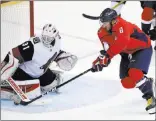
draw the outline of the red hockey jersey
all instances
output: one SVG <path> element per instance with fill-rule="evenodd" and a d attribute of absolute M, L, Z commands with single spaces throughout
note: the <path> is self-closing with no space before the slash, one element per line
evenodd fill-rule
<path fill-rule="evenodd" d="M 105 30 L 102 26 L 98 31 L 98 36 L 102 44 L 105 42 L 109 45 L 109 50 L 108 48 L 107 52 L 111 58 L 116 55 L 122 52 L 124 53 L 131 54 L 132 54 L 137 51 L 145 48 L 149 48 L 151 45 L 151 41 L 148 35 L 145 34 L 140 28 L 133 24 L 129 22 L 128 22 L 120 17 L 119 17 L 116 19 L 117 21 L 112 27 L 111 31 L 109 32 Z"/>

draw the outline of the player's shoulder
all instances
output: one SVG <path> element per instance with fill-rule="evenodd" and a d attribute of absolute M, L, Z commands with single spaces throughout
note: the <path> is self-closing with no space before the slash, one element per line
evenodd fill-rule
<path fill-rule="evenodd" d="M 32 60 L 35 50 L 35 45 L 36 45 L 41 42 L 41 40 L 39 36 L 32 36 L 34 37 L 30 37 L 28 41 L 23 42 L 22 44 L 18 45 L 18 49 L 20 53 L 24 60 L 24 61 L 28 61 Z"/>
<path fill-rule="evenodd" d="M 18 45 L 18 49 L 21 55 L 24 60 L 24 61 L 28 61 L 32 60 L 32 59 L 34 52 L 34 47 L 33 43 L 29 40 L 22 43 L 23 44 Z"/>
<path fill-rule="evenodd" d="M 105 29 L 102 27 L 99 28 L 97 33 L 99 37 L 109 35 L 109 32 Z"/>
<path fill-rule="evenodd" d="M 126 23 L 126 19 L 125 21 L 122 17 L 118 16 L 116 20 L 115 27 L 118 27 L 126 25 L 127 21 Z"/>
<path fill-rule="evenodd" d="M 18 46 L 21 50 L 25 50 L 26 51 L 30 50 L 34 50 L 34 46 L 39 43 L 41 42 L 40 37 L 38 36 L 32 36 L 34 37 L 30 37 L 29 40 L 26 41 L 19 45 Z"/>
<path fill-rule="evenodd" d="M 113 32 L 117 32 L 122 33 L 123 29 L 124 31 L 126 27 L 127 28 L 129 25 L 127 21 L 120 17 L 117 17 L 116 22 L 113 26 L 112 30 Z"/>

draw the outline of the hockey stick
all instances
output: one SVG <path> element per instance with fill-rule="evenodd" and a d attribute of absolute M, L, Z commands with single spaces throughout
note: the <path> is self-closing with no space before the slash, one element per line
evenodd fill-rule
<path fill-rule="evenodd" d="M 88 19 L 94 20 L 98 20 L 100 17 L 101 16 L 94 16 L 88 15 L 83 13 L 82 16 Z M 112 9 L 114 9 L 124 2 L 125 2 L 125 0 L 121 0 L 119 3 L 112 7 Z"/>
<path fill-rule="evenodd" d="M 90 70 L 91 72 L 91 68 L 89 69 L 88 69 L 85 71 L 76 76 L 61 84 L 57 86 L 49 91 L 48 91 L 43 94 L 42 94 L 39 96 L 29 101 L 25 102 L 26 101 L 21 101 L 20 104 L 25 106 L 37 100 L 38 99 L 39 99 L 46 95 L 50 92 L 53 92 L 57 89 L 65 85 L 70 82 L 83 75 L 89 72 Z"/>
<path fill-rule="evenodd" d="M 94 16 L 88 15 L 83 13 L 82 16 L 88 19 L 95 20 L 97 20 L 101 17 L 99 16 Z"/>
<path fill-rule="evenodd" d="M 7 80 L 5 80 L 13 89 L 21 99 L 21 100 L 26 102 L 30 101 L 30 100 L 20 88 L 10 76 Z M 2 69 L 6 64 L 6 62 L 2 62 L 0 66 L 1 71 Z M 10 68 L 9 66 L 8 68 Z M 2 72 L 1 74 L 3 74 Z M 16 103 L 15 101 L 14 103 Z"/>
<path fill-rule="evenodd" d="M 21 99 L 21 100 L 25 102 L 29 102 L 30 100 L 20 88 L 10 76 L 8 79 L 9 80 L 6 80 L 13 89 Z M 16 103 L 15 101 L 14 103 Z"/>

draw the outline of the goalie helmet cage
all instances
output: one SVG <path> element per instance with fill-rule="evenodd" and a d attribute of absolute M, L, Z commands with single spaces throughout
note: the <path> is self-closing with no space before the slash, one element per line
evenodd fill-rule
<path fill-rule="evenodd" d="M 34 34 L 34 1 L 1 1 L 1 57 L 6 55 L 8 51 L 10 51 L 11 48 L 15 47 L 19 44 L 23 43 L 23 42 L 28 40 L 30 36 L 33 36 Z"/>

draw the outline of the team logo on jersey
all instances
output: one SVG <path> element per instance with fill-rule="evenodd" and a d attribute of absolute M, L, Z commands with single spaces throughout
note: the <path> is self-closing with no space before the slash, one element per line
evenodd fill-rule
<path fill-rule="evenodd" d="M 119 30 L 120 33 L 123 33 L 123 27 L 120 27 Z"/>
<path fill-rule="evenodd" d="M 36 44 L 40 42 L 40 38 L 39 37 L 35 37 L 34 39 L 33 37 L 33 43 Z"/>

